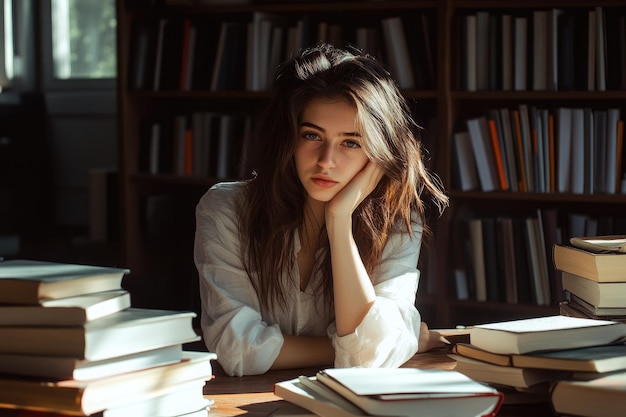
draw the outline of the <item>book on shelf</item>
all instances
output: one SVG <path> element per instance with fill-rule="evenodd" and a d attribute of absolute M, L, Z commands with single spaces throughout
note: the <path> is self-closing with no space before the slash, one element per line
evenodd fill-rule
<path fill-rule="evenodd" d="M 192 312 L 134 308 L 130 308 L 114 314 L 89 322 L 82 326 L 64 327 L 36 326 L 0 326 L 0 352 L 5 353 L 63 356 L 92 360 L 101 360 L 171 345 L 199 340 L 192 326 L 192 318 L 197 315 Z"/>
<path fill-rule="evenodd" d="M 464 356 L 451 354 L 451 357 L 456 360 L 454 370 L 463 374 L 476 381 L 490 384 L 501 385 L 518 388 L 530 388 L 542 384 L 548 384 L 556 380 L 564 378 L 568 376 L 567 372 L 548 369 L 536 369 L 497 365 L 488 362 L 477 360 Z"/>
<path fill-rule="evenodd" d="M 462 63 L 464 70 L 460 73 L 465 74 L 463 79 L 462 85 L 466 91 L 477 91 L 478 77 L 477 68 L 478 64 L 477 37 L 478 39 L 477 17 L 475 14 L 465 15 L 462 21 L 461 39 L 463 42 L 464 47 L 462 49 L 463 62 Z"/>
<path fill-rule="evenodd" d="M 475 13 L 476 19 L 476 58 L 477 90 L 480 91 L 488 90 L 490 78 L 489 69 L 489 64 L 492 59 L 491 53 L 494 52 L 489 50 L 489 21 L 490 15 L 489 11 L 482 10 Z"/>
<path fill-rule="evenodd" d="M 413 66 L 411 61 L 409 45 L 407 41 L 406 32 L 402 18 L 396 16 L 385 18 L 381 20 L 382 32 L 387 59 L 393 72 L 397 78 L 399 87 L 403 89 L 412 89 L 416 86 Z"/>
<path fill-rule="evenodd" d="M 129 53 L 129 68 L 128 79 L 129 89 L 134 90 L 145 90 L 153 88 L 153 74 L 157 48 L 157 25 L 153 22 L 138 19 L 133 25 L 131 32 L 131 43 Z"/>
<path fill-rule="evenodd" d="M 0 353 L 0 373 L 36 377 L 60 379 L 88 380 L 141 370 L 147 368 L 177 362 L 182 359 L 183 349 L 181 344 L 177 344 L 102 360 L 89 360 L 66 356 L 53 356 L 46 354 L 39 355 L 15 353 Z"/>
<path fill-rule="evenodd" d="M 121 268 L 49 262 L 45 261 L 14 259 L 0 262 L 0 303 L 38 305 L 42 300 L 68 297 L 90 293 L 118 290 L 122 289 L 121 285 L 123 276 L 131 271 Z"/>
<path fill-rule="evenodd" d="M 485 274 L 487 286 L 487 301 L 499 301 L 504 299 L 505 290 L 501 272 L 502 268 L 500 265 L 502 260 L 502 252 L 501 248 L 498 244 L 497 240 L 496 219 L 494 218 L 486 217 L 481 219 L 483 240 L 483 244 L 485 260 Z"/>
<path fill-rule="evenodd" d="M 80 295 L 64 298 L 42 300 L 39 305 L 0 305 L 0 326 L 46 325 L 55 326 L 79 326 L 97 319 L 110 315 L 128 308 L 131 306 L 130 294 L 124 290 L 109 291 Z"/>
<path fill-rule="evenodd" d="M 473 294 L 476 301 L 487 301 L 487 288 L 486 261 L 484 247 L 483 243 L 484 239 L 483 234 L 482 219 L 467 219 L 467 228 L 471 253 L 471 270 L 474 283 L 473 287 L 474 289 Z"/>
<path fill-rule="evenodd" d="M 495 415 L 503 400 L 502 394 L 495 389 L 476 382 L 458 372 L 442 370 L 428 370 L 409 368 L 392 369 L 388 368 L 338 368 L 319 371 L 315 377 L 304 377 L 277 383 L 274 387 L 275 394 L 284 399 L 309 410 L 323 417 L 342 417 L 374 415 L 433 416 L 478 416 Z"/>
<path fill-rule="evenodd" d="M 549 39 L 548 34 L 548 24 L 549 10 L 533 10 L 532 15 L 532 49 L 533 53 L 532 64 L 532 90 L 547 90 L 548 86 L 548 52 L 549 42 L 545 42 Z"/>
<path fill-rule="evenodd" d="M 221 26 L 214 65 L 212 70 L 211 91 L 240 90 L 245 89 L 246 75 L 247 25 L 241 22 L 229 21 L 223 21 Z"/>
<path fill-rule="evenodd" d="M 568 272 L 589 279 L 599 282 L 621 282 L 626 280 L 626 254 L 614 253 L 595 253 L 582 249 L 571 246 L 558 244 L 553 246 L 553 257 L 554 265 L 557 270 Z"/>
<path fill-rule="evenodd" d="M 189 19 L 187 18 L 183 20 L 183 26 L 182 45 L 179 81 L 179 89 L 182 91 L 190 91 L 192 86 L 194 64 L 196 48 L 195 47 L 197 32 L 196 25 Z"/>
<path fill-rule="evenodd" d="M 481 349 L 500 354 L 521 354 L 545 350 L 577 348 L 615 343 L 626 338 L 626 325 L 613 321 L 588 319 L 556 315 L 483 324 L 474 326 L 470 332 L 470 343 Z"/>
<path fill-rule="evenodd" d="M 467 127 L 471 140 L 472 146 L 476 160 L 476 165 L 477 169 L 482 191 L 488 192 L 489 191 L 499 190 L 500 186 L 492 143 L 490 137 L 488 123 L 486 117 L 471 118 L 466 121 Z"/>
<path fill-rule="evenodd" d="M 177 391 L 180 387 L 195 383 L 201 395 L 200 384 L 212 378 L 211 360 L 216 358 L 215 354 L 207 352 L 185 352 L 182 360 L 172 364 L 153 367 L 133 372 L 85 381 L 69 380 L 46 380 L 4 375 L 0 375 L 0 404 L 7 408 L 38 410 L 47 410 L 59 413 L 83 416 L 89 416 L 107 409 L 113 409 Z"/>
<path fill-rule="evenodd" d="M 563 289 L 575 296 L 582 299 L 593 306 L 598 308 L 621 309 L 626 313 L 626 276 L 624 282 L 600 282 L 589 279 L 564 271 L 562 273 Z"/>
<path fill-rule="evenodd" d="M 480 188 L 476 166 L 476 159 L 474 156 L 471 139 L 468 132 L 458 132 L 454 134 L 454 145 L 453 149 L 454 155 L 457 182 L 461 191 L 470 191 Z"/>
<path fill-rule="evenodd" d="M 513 59 L 514 63 L 513 88 L 516 91 L 523 91 L 527 89 L 527 63 L 529 58 L 528 53 L 528 42 L 527 38 L 528 28 L 528 18 L 524 17 L 515 17 L 513 21 L 514 54 Z"/>
<path fill-rule="evenodd" d="M 554 411 L 560 415 L 582 415 L 590 417 L 611 417 L 626 414 L 626 372 L 619 372 L 588 381 L 562 380 L 556 383 L 551 391 L 551 404 Z"/>

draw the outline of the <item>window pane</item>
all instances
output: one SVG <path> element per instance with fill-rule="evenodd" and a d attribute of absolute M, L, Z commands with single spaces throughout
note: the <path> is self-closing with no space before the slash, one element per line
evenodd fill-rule
<path fill-rule="evenodd" d="M 87 78 L 116 78 L 116 31 L 115 0 L 52 0 L 52 30 L 54 70 L 55 78 L 64 79 Z"/>
<path fill-rule="evenodd" d="M 10 82 L 13 77 L 13 58 L 14 54 L 13 47 L 13 36 L 12 19 L 13 15 L 12 8 L 12 0 L 3 0 L 0 4 L 0 11 L 3 17 L 0 23 L 0 92 L 4 88 L 9 86 Z"/>

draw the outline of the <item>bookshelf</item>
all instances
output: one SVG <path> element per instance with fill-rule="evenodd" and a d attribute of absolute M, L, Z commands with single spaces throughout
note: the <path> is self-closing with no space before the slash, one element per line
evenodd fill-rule
<path fill-rule="evenodd" d="M 623 120 L 626 87 L 613 70 L 615 56 L 620 56 L 621 44 L 612 39 L 624 15 L 625 1 L 529 1 L 524 3 L 503 1 L 442 1 L 300 2 L 258 2 L 218 5 L 200 1 L 144 1 L 118 0 L 120 156 L 125 265 L 132 270 L 127 283 L 136 304 L 153 307 L 198 309 L 197 276 L 193 262 L 194 207 L 201 195 L 216 181 L 246 177 L 246 170 L 237 166 L 220 175 L 211 168 L 201 173 L 176 171 L 170 154 L 164 171 L 150 158 L 156 123 L 162 136 L 173 137 L 163 132 L 175 131 L 176 116 L 186 116 L 190 122 L 197 113 L 216 120 L 216 115 L 238 115 L 238 126 L 253 125 L 255 115 L 268 96 L 259 76 L 248 74 L 240 64 L 238 75 L 224 84 L 212 82 L 221 31 L 226 32 L 226 21 L 239 28 L 238 40 L 248 26 L 261 28 L 264 20 L 283 28 L 284 49 L 288 48 L 285 40 L 306 27 L 311 35 L 323 27 L 331 41 L 337 28 L 342 28 L 341 39 L 354 43 L 359 39 L 375 39 L 373 48 L 381 52 L 379 58 L 392 68 L 394 64 L 384 41 L 383 22 L 400 16 L 407 37 L 413 82 L 403 90 L 425 132 L 425 143 L 431 155 L 430 165 L 442 179 L 451 198 L 451 207 L 433 224 L 434 238 L 424 250 L 420 263 L 422 275 L 417 302 L 423 317 L 431 326 L 448 326 L 522 317 L 557 313 L 556 295 L 545 295 L 546 305 L 537 305 L 536 294 L 523 301 L 502 297 L 481 301 L 475 296 L 474 277 L 470 277 L 464 223 L 469 219 L 524 219 L 546 213 L 555 214 L 557 228 L 566 236 L 574 219 L 584 222 L 582 215 L 606 225 L 611 218 L 615 228 L 624 219 L 620 209 L 626 201 L 624 193 L 493 190 L 485 193 L 479 185 L 462 192 L 457 176 L 455 134 L 467 130 L 467 119 L 489 117 L 495 109 L 545 109 L 550 113 L 561 107 L 598 110 L 619 109 Z M 546 82 L 536 87 L 533 55 L 534 12 L 556 10 L 582 17 L 599 6 L 609 15 L 605 58 L 610 56 L 604 92 L 576 82 L 573 89 L 548 87 L 548 74 L 555 69 L 545 64 L 542 78 Z M 485 11 L 477 21 L 501 20 L 503 15 L 526 19 L 526 89 L 503 89 L 502 63 L 490 68 L 484 61 L 476 75 L 489 71 L 492 76 L 468 84 L 467 15 L 477 16 Z M 154 59 L 144 58 L 154 52 L 160 21 L 179 28 L 173 46 L 163 48 L 161 75 L 172 79 L 154 89 Z M 180 76 L 192 60 L 184 60 L 186 23 L 195 29 L 195 52 L 194 73 L 185 83 Z M 465 270 L 468 299 L 459 299 L 456 270 Z M 247 49 L 241 46 L 230 51 L 241 53 L 232 62 L 249 62 L 259 55 L 244 56 Z M 549 253 L 544 254 L 544 268 L 553 269 Z M 228 143 L 245 140 L 245 128 Z M 233 150 L 235 165 L 243 147 L 236 145 Z M 495 39 L 485 30 L 479 39 Z M 149 28 L 150 36 L 140 35 L 142 28 Z M 522 239 L 513 249 L 525 247 Z M 501 43 L 495 42 L 493 48 L 502 50 Z M 427 33 L 431 43 L 421 42 Z M 532 285 L 527 271 L 526 284 Z M 168 59 L 168 49 L 175 51 Z"/>

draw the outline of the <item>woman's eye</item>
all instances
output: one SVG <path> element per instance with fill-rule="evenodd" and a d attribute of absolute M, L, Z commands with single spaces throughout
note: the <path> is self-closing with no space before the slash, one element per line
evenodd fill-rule
<path fill-rule="evenodd" d="M 348 140 L 344 142 L 344 144 L 345 146 L 352 149 L 360 148 L 361 147 L 360 143 L 355 141 L 349 140 Z"/>
<path fill-rule="evenodd" d="M 311 140 L 311 141 L 318 140 L 319 138 L 319 136 L 317 134 L 309 132 L 307 132 L 302 135 L 304 139 Z"/>

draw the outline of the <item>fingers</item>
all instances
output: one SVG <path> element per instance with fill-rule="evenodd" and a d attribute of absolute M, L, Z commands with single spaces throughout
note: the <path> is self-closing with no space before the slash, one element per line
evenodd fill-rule
<path fill-rule="evenodd" d="M 421 321 L 420 326 L 420 332 L 418 344 L 418 353 L 426 352 L 432 349 L 441 348 L 450 343 L 447 339 L 438 332 L 429 330 L 427 324 Z"/>

